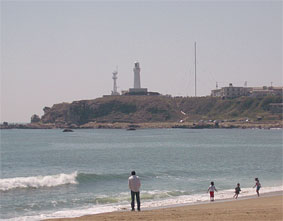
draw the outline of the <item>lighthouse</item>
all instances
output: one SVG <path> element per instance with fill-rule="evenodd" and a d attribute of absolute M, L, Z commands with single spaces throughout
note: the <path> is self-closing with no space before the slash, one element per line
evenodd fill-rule
<path fill-rule="evenodd" d="M 139 62 L 136 61 L 134 64 L 133 73 L 134 71 L 134 87 L 129 89 L 129 94 L 134 95 L 147 95 L 147 88 L 141 88 L 140 73 L 141 70 Z"/>
<path fill-rule="evenodd" d="M 135 62 L 134 65 L 134 70 L 133 68 L 134 74 L 134 88 L 137 89 L 141 88 L 140 79 L 140 67 L 139 62 Z"/>

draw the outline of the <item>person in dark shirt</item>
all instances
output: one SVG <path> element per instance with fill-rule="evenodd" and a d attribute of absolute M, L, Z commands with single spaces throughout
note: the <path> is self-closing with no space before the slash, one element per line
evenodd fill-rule
<path fill-rule="evenodd" d="M 240 183 L 238 183 L 235 189 L 235 196 L 234 194 L 233 198 L 237 199 L 239 194 L 241 190 L 240 187 Z"/>

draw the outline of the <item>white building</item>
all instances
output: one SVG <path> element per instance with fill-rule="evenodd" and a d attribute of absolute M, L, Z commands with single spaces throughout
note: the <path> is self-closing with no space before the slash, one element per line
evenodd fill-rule
<path fill-rule="evenodd" d="M 231 82 L 229 85 L 229 87 L 223 87 L 220 89 L 216 89 L 211 91 L 211 96 L 215 97 L 230 98 L 235 98 L 243 96 L 260 97 L 268 96 L 273 95 L 283 95 L 283 87 L 265 87 L 267 86 L 261 87 L 234 87 Z"/>
<path fill-rule="evenodd" d="M 134 74 L 134 88 L 136 89 L 141 88 L 140 77 L 140 67 L 138 62 L 135 62 L 134 65 L 134 70 L 133 68 Z"/>
<path fill-rule="evenodd" d="M 282 97 L 283 93 L 283 87 L 268 87 L 265 86 L 261 87 L 254 87 L 251 92 L 251 96 L 254 97 L 260 97 L 276 95 L 281 95 Z"/>
<path fill-rule="evenodd" d="M 230 98 L 234 98 L 244 96 L 248 96 L 250 92 L 251 88 L 245 87 L 234 87 L 231 82 L 228 87 L 223 87 L 220 89 L 216 89 L 211 91 L 211 96 L 215 97 Z"/>
<path fill-rule="evenodd" d="M 133 70 L 134 74 L 134 88 L 130 88 L 129 90 L 129 94 L 136 95 L 147 95 L 147 88 L 141 88 L 140 73 L 140 66 L 139 62 L 136 62 L 135 61 Z"/>

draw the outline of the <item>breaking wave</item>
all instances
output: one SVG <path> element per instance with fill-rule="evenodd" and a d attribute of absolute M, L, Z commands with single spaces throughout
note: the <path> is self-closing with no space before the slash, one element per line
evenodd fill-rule
<path fill-rule="evenodd" d="M 21 177 L 10 178 L 0 179 L 0 191 L 6 191 L 18 188 L 34 188 L 49 187 L 53 187 L 61 185 L 70 184 L 76 184 L 78 183 L 76 179 L 78 175 L 77 171 L 70 174 L 64 174 L 64 173 L 53 175 L 41 176 Z"/>
<path fill-rule="evenodd" d="M 9 178 L 0 179 L 0 191 L 7 191 L 19 188 L 35 188 L 50 187 L 54 187 L 67 184 L 83 184 L 99 182 L 110 182 L 123 180 L 127 180 L 129 174 L 126 173 L 122 174 L 105 174 L 83 173 L 78 173 L 76 170 L 75 172 L 68 174 L 63 173 L 54 175 L 40 176 L 21 177 Z"/>

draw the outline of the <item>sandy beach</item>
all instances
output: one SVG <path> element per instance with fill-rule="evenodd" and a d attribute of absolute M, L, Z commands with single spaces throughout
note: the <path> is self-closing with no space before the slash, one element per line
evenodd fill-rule
<path fill-rule="evenodd" d="M 281 192 L 281 195 L 275 196 L 265 196 L 258 198 L 240 199 L 231 201 L 217 202 L 195 205 L 184 206 L 160 209 L 148 210 L 137 212 L 123 211 L 125 212 L 115 212 L 84 216 L 79 218 L 61 219 L 54 219 L 51 221 L 90 220 L 121 220 L 125 221 L 136 220 L 155 220 L 153 221 L 162 220 L 209 220 L 248 220 L 246 221 L 255 220 L 283 220 L 283 196 Z"/>

